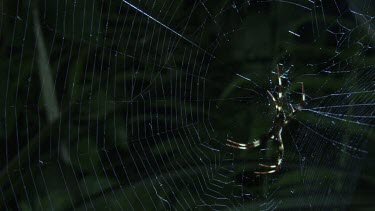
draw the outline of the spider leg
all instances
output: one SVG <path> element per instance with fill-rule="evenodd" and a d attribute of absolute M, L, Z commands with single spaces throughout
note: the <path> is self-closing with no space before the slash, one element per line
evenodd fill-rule
<path fill-rule="evenodd" d="M 304 91 L 304 86 L 303 82 L 301 82 L 301 86 L 302 98 L 301 107 L 303 103 L 304 104 L 306 99 L 305 90 Z"/>
<path fill-rule="evenodd" d="M 274 173 L 278 171 L 280 167 L 280 165 L 267 165 L 259 163 L 259 166 L 270 169 L 271 170 L 265 171 L 258 171 L 260 172 L 256 171 L 253 173 L 257 174 L 269 174 Z"/>
<path fill-rule="evenodd" d="M 277 171 L 275 170 L 271 170 L 269 171 L 255 172 L 253 173 L 260 175 L 269 174 L 274 173 Z"/>
<path fill-rule="evenodd" d="M 295 114 L 296 113 L 301 110 L 304 105 L 306 101 L 306 96 L 304 88 L 304 86 L 303 82 L 299 82 L 301 83 L 301 100 L 298 106 L 297 106 L 294 108 L 290 103 L 290 106 L 292 110 L 291 114 L 290 114 L 291 116 Z"/>
<path fill-rule="evenodd" d="M 260 141 L 255 139 L 252 143 L 245 144 L 236 142 L 229 139 L 227 139 L 228 143 L 226 143 L 226 147 L 227 146 L 238 149 L 244 149 L 244 150 L 257 147 L 260 145 Z"/>
<path fill-rule="evenodd" d="M 282 83 L 280 74 L 279 65 L 277 65 L 278 82 L 278 99 L 281 99 L 282 97 Z"/>
<path fill-rule="evenodd" d="M 289 116 L 285 122 L 286 125 L 289 121 L 289 120 L 291 117 L 292 116 L 299 111 L 300 111 L 304 104 L 305 104 L 306 98 L 304 87 L 304 86 L 303 82 L 299 82 L 301 83 L 301 100 L 299 104 L 295 109 L 292 105 L 292 104 L 289 103 L 289 105 L 292 110 L 292 111 Z"/>
<path fill-rule="evenodd" d="M 292 113 L 295 113 L 295 110 L 293 106 L 291 106 L 293 105 L 289 103 L 290 108 L 292 109 Z"/>
<path fill-rule="evenodd" d="M 284 154 L 284 146 L 282 140 L 281 134 L 282 130 L 280 130 L 278 136 L 277 140 L 279 144 L 279 153 L 277 161 L 277 164 L 273 165 L 268 165 L 260 163 L 259 162 L 259 166 L 269 169 L 270 169 L 269 171 L 265 171 L 253 172 L 256 174 L 269 174 L 277 172 L 280 168 L 283 160 Z"/>
<path fill-rule="evenodd" d="M 278 171 L 280 167 L 279 163 L 281 164 L 280 160 L 279 162 L 278 160 L 278 165 L 267 165 L 260 163 L 259 162 L 259 166 L 270 169 L 269 171 L 265 171 L 253 172 L 256 174 L 269 174 L 274 173 Z"/>
<path fill-rule="evenodd" d="M 275 98 L 270 91 L 267 90 L 267 92 L 270 96 L 272 100 L 273 100 L 276 105 L 277 105 L 277 102 Z"/>
<path fill-rule="evenodd" d="M 260 166 L 267 168 L 275 168 L 278 166 L 274 165 L 267 165 L 259 163 L 259 167 Z"/>
<path fill-rule="evenodd" d="M 282 107 L 278 105 L 276 98 L 273 96 L 271 92 L 267 90 L 267 92 L 270 96 L 274 103 L 277 110 L 280 111 L 281 111 Z"/>

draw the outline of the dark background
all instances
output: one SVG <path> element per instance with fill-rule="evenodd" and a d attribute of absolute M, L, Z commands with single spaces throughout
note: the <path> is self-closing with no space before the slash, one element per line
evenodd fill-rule
<path fill-rule="evenodd" d="M 371 209 L 375 208 L 374 123 L 375 100 L 374 93 L 374 4 L 370 1 L 209 1 L 162 1 L 78 0 L 18 1 L 1 1 L 0 40 L 0 100 L 0 164 L 0 210 L 27 210 L 114 209 L 158 210 L 179 209 L 225 209 L 236 208 L 245 210 L 284 209 Z M 301 81 L 305 86 L 306 102 L 282 132 L 285 148 L 285 154 L 281 170 L 275 174 L 259 176 L 252 172 L 263 170 L 257 163 L 274 163 L 277 156 L 277 143 L 266 142 L 260 147 L 247 151 L 229 148 L 225 144 L 227 138 L 243 143 L 250 142 L 267 133 L 274 123 L 275 108 L 266 90 L 278 94 L 276 65 L 279 65 L 283 86 L 283 108 L 286 114 L 291 113 L 290 103 L 296 109 L 301 101 Z"/>

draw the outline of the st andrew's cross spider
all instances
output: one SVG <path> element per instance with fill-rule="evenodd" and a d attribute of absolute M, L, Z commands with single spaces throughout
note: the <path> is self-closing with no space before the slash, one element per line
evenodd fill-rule
<path fill-rule="evenodd" d="M 276 111 L 276 115 L 273 121 L 273 126 L 269 130 L 269 132 L 263 135 L 258 139 L 254 139 L 254 141 L 246 144 L 241 143 L 228 139 L 226 145 L 235 149 L 248 150 L 252 148 L 255 148 L 270 141 L 276 142 L 278 145 L 278 152 L 277 163 L 273 165 L 266 165 L 259 162 L 259 166 L 268 169 L 264 171 L 257 171 L 253 173 L 258 174 L 269 174 L 274 173 L 280 170 L 284 155 L 284 147 L 282 139 L 282 133 L 284 126 L 288 124 L 293 118 L 296 113 L 300 111 L 305 102 L 306 97 L 305 95 L 303 82 L 301 82 L 301 89 L 302 99 L 298 106 L 295 108 L 289 103 L 291 110 L 290 114 L 286 114 L 283 108 L 283 91 L 282 80 L 281 80 L 279 67 L 277 64 L 278 91 L 278 96 L 276 99 L 271 92 L 267 90 L 268 95 L 270 96 L 275 105 Z"/>

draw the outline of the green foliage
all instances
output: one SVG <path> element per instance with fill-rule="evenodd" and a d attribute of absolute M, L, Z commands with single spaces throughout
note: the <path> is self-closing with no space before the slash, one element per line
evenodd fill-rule
<path fill-rule="evenodd" d="M 1 93 L 0 110 L 7 114 L 0 117 L 0 154 L 7 154 L 1 158 L 0 186 L 3 199 L 0 209 L 42 210 L 99 209 L 157 209 L 206 209 L 202 202 L 247 210 L 262 209 L 265 203 L 273 203 L 281 209 L 326 208 L 341 208 L 349 206 L 352 195 L 354 199 L 352 206 L 369 206 L 371 199 L 358 200 L 369 193 L 359 190 L 353 194 L 358 178 L 360 185 L 366 184 L 370 190 L 374 187 L 374 168 L 366 168 L 364 175 L 358 175 L 362 168 L 352 156 L 357 152 L 345 146 L 368 149 L 370 160 L 373 155 L 374 131 L 359 124 L 347 124 L 357 112 L 351 108 L 333 110 L 342 115 L 344 121 L 337 121 L 331 117 L 302 111 L 283 133 L 286 151 L 282 170 L 278 174 L 259 177 L 254 175 L 261 156 L 275 158 L 275 145 L 269 144 L 270 152 L 232 150 L 225 146 L 225 139 L 232 136 L 245 143 L 265 134 L 272 125 L 275 111 L 266 91 L 277 91 L 276 64 L 282 64 L 283 89 L 287 101 L 294 105 L 300 102 L 300 82 L 304 83 L 309 100 L 306 109 L 326 105 L 337 105 L 341 103 L 373 102 L 374 96 L 371 92 L 340 98 L 319 98 L 334 93 L 372 91 L 374 61 L 370 52 L 353 41 L 374 45 L 374 40 L 368 31 L 369 24 L 358 24 L 353 16 L 338 15 L 331 11 L 324 15 L 314 15 L 302 8 L 281 2 L 255 3 L 237 8 L 225 1 L 190 2 L 158 1 L 153 4 L 139 3 L 138 7 L 161 23 L 156 22 L 123 2 L 113 1 L 42 1 L 2 2 L 0 61 Z M 349 47 L 332 42 L 342 40 L 326 32 L 338 22 L 350 28 L 359 27 L 347 39 Z M 219 200 L 209 194 L 218 186 L 222 187 L 219 195 L 226 199 Z M 289 30 L 303 35 L 300 39 L 292 35 Z M 238 198 L 243 192 L 253 194 Z M 290 107 L 284 105 L 285 112 L 290 112 Z"/>

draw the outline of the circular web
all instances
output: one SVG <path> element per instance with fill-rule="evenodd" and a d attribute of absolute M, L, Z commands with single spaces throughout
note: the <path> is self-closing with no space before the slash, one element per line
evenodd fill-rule
<path fill-rule="evenodd" d="M 186 1 L 84 0 L 76 1 L 58 0 L 20 1 L 1 2 L 0 38 L 2 59 L 1 66 L 1 136 L 0 209 L 49 209 L 60 210 L 81 209 L 148 210 L 237 209 L 250 210 L 344 208 L 349 206 L 363 162 L 367 155 L 366 143 L 374 140 L 375 82 L 374 49 L 374 6 L 372 2 L 307 0 L 245 1 Z M 290 119 L 280 133 L 284 143 L 283 159 L 279 171 L 263 175 L 253 173 L 263 170 L 259 163 L 275 164 L 279 152 L 274 141 L 263 141 L 259 147 L 245 150 L 228 147 L 228 139 L 245 144 L 264 137 L 275 124 L 276 109 L 269 93 L 276 97 L 280 91 L 283 96 L 283 110 Z M 299 110 L 295 115 L 289 116 L 295 109 Z M 304 94 L 307 100 L 301 103 Z"/>

